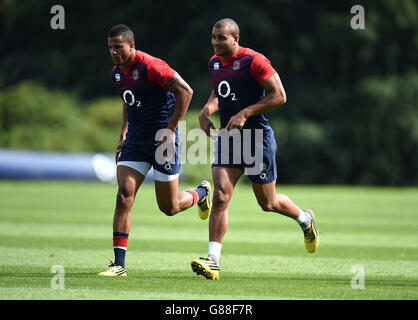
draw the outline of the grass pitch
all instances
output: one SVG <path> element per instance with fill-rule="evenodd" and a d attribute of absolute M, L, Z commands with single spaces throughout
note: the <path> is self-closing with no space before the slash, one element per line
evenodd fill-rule
<path fill-rule="evenodd" d="M 95 183 L 38 181 L 34 182 L 0 181 L 0 299 L 199 299 L 203 300 L 246 299 L 264 300 L 295 299 L 418 299 L 418 188 L 379 188 L 326 186 L 278 186 L 277 192 L 286 194 L 301 207 L 315 209 L 321 241 L 318 251 L 312 255 L 305 252 L 302 233 L 296 222 L 277 214 L 263 212 L 258 206 L 249 185 L 238 184 L 229 208 L 230 218 L 229 230 L 225 236 L 221 260 L 221 281 L 210 281 L 191 272 L 190 260 L 207 254 L 208 236 L 208 221 L 200 221 L 195 207 L 169 218 L 159 211 L 155 199 L 154 185 L 146 184 L 140 188 L 134 208 L 127 255 L 128 278 L 104 278 L 96 275 L 107 268 L 108 258 L 113 259 L 112 238 L 112 223 L 117 185 Z M 63 289 L 53 289 L 57 274 L 50 272 L 55 264 L 63 267 Z M 191 186 L 181 185 L 181 191 Z"/>

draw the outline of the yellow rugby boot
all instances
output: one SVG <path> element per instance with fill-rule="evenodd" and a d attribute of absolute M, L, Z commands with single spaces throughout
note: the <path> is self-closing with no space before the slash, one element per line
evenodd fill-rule
<path fill-rule="evenodd" d="M 98 274 L 100 276 L 111 276 L 109 277 L 117 276 L 121 276 L 126 277 L 127 275 L 126 269 L 124 267 L 116 265 L 111 260 L 110 262 L 109 269 L 105 271 Z"/>
<path fill-rule="evenodd" d="M 320 239 L 318 230 L 316 226 L 314 213 L 313 210 L 309 209 L 302 210 L 311 216 L 311 222 L 309 226 L 305 228 L 302 229 L 304 233 L 304 237 L 305 247 L 308 253 L 314 253 L 317 249 L 319 245 Z"/>
<path fill-rule="evenodd" d="M 220 278 L 220 269 L 218 265 L 212 258 L 213 257 L 204 258 L 200 257 L 199 259 L 194 259 L 191 261 L 191 265 L 193 272 L 194 272 L 198 275 L 202 275 L 206 277 L 208 279 L 219 280 Z"/>
<path fill-rule="evenodd" d="M 198 212 L 200 219 L 204 220 L 208 218 L 210 214 L 212 204 L 211 193 L 211 187 L 210 182 L 206 181 L 202 181 L 198 186 L 198 188 L 201 187 L 205 188 L 207 192 L 206 196 L 201 200 L 197 202 L 198 208 Z"/>

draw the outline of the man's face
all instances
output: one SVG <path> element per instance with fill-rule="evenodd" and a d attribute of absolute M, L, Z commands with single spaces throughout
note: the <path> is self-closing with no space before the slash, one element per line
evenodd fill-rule
<path fill-rule="evenodd" d="M 134 48 L 134 44 L 126 40 L 122 40 L 122 36 L 115 36 L 117 37 L 108 38 L 108 46 L 110 54 L 115 65 L 123 65 L 127 63 L 128 62 Z"/>
<path fill-rule="evenodd" d="M 226 56 L 226 57 L 231 55 L 238 44 L 239 36 L 234 36 L 230 33 L 229 28 L 223 27 L 221 28 L 213 28 L 212 33 L 212 39 L 211 41 L 216 55 L 221 57 Z"/>

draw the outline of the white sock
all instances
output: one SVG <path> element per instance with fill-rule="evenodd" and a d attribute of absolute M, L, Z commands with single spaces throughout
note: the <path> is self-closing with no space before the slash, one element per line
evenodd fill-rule
<path fill-rule="evenodd" d="M 307 214 L 301 209 L 299 209 L 300 211 L 300 213 L 298 217 L 296 218 L 295 219 L 302 228 L 305 228 L 309 226 L 311 221 L 310 216 Z"/>
<path fill-rule="evenodd" d="M 215 261 L 219 266 L 219 261 L 221 253 L 222 245 L 222 244 L 217 242 L 211 241 L 209 241 L 208 257 L 209 256 L 211 256 Z"/>

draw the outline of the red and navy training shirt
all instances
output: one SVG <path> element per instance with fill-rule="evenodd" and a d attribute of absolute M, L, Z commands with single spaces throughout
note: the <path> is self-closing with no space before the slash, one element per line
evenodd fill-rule
<path fill-rule="evenodd" d="M 113 85 L 115 86 L 127 109 L 129 126 L 128 125 L 127 141 L 131 142 L 153 138 L 158 130 L 167 126 L 173 113 L 175 98 L 173 94 L 164 88 L 176 73 L 167 63 L 144 52 L 137 50 L 134 58 L 130 63 L 129 67 L 123 72 L 119 66 L 116 66 L 111 70 L 110 75 Z"/>
<path fill-rule="evenodd" d="M 226 61 L 215 55 L 210 59 L 208 64 L 213 88 L 218 100 L 221 128 L 225 127 L 231 117 L 236 114 L 241 110 L 255 103 L 265 96 L 265 89 L 259 84 L 277 73 L 267 58 L 261 54 L 249 48 L 240 47 L 237 51 L 231 58 Z M 261 114 L 248 119 L 243 128 L 252 129 L 265 129 L 270 130 L 271 128 L 265 115 Z"/>

